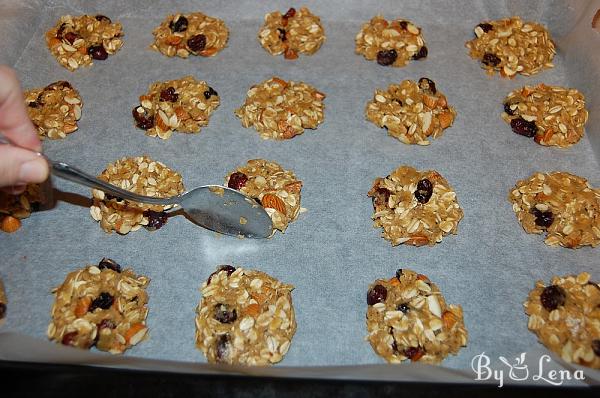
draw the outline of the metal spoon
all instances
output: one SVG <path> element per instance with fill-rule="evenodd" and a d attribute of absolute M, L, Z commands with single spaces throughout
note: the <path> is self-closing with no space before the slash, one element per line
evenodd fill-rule
<path fill-rule="evenodd" d="M 85 186 L 98 189 L 113 196 L 131 201 L 156 205 L 175 205 L 180 206 L 193 222 L 203 227 L 223 234 L 253 238 L 266 238 L 272 235 L 273 228 L 271 219 L 264 209 L 254 199 L 247 197 L 239 191 L 230 188 L 217 185 L 208 185 L 199 187 L 176 196 L 165 198 L 142 196 L 120 188 L 99 179 L 65 163 L 51 160 L 41 153 L 37 153 L 47 159 L 53 175 Z M 0 134 L 0 144 L 15 145 L 6 138 Z"/>

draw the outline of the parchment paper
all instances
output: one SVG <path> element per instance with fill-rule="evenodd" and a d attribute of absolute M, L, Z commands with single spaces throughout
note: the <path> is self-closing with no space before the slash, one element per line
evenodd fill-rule
<path fill-rule="evenodd" d="M 304 182 L 302 205 L 309 209 L 285 233 L 268 240 L 244 240 L 216 236 L 178 216 L 157 232 L 140 231 L 124 236 L 105 234 L 91 218 L 85 202 L 90 190 L 62 181 L 55 181 L 60 201 L 55 209 L 32 215 L 17 233 L 0 235 L 0 276 L 4 279 L 9 300 L 8 318 L 0 339 L 0 359 L 32 360 L 199 372 L 223 371 L 220 367 L 206 366 L 202 353 L 194 348 L 194 310 L 200 299 L 198 288 L 219 263 L 260 269 L 297 287 L 293 294 L 299 329 L 282 364 L 267 369 L 224 369 L 249 374 L 399 380 L 472 381 L 471 359 L 484 351 L 499 368 L 498 357 L 514 358 L 527 351 L 532 364 L 546 351 L 529 330 L 522 304 L 536 280 L 586 271 L 599 279 L 598 249 L 548 248 L 540 236 L 526 234 L 516 220 L 506 196 L 517 181 L 537 171 L 565 170 L 587 178 L 593 186 L 600 186 L 597 154 L 600 150 L 598 81 L 600 37 L 589 25 L 600 1 L 374 1 L 305 1 L 298 5 L 280 1 L 105 1 L 98 5 L 90 1 L 0 1 L 0 61 L 15 66 L 25 88 L 40 87 L 57 80 L 69 80 L 80 92 L 85 103 L 79 131 L 60 141 L 45 141 L 44 150 L 52 159 L 66 161 L 96 175 L 118 157 L 147 154 L 182 173 L 186 187 L 222 182 L 227 172 L 253 158 L 269 158 L 294 171 Z M 150 277 L 150 338 L 120 357 L 69 350 L 44 341 L 53 299 L 50 292 L 73 269 L 97 262 L 105 255 Z M 392 276 L 397 268 L 410 268 L 429 276 L 440 288 L 448 302 L 462 305 L 469 336 L 468 346 L 436 368 L 418 365 L 387 366 L 365 340 L 366 287 L 375 279 Z M 372 205 L 366 194 L 376 176 L 384 176 L 401 164 L 439 171 L 455 189 L 465 214 L 458 233 L 432 248 L 392 247 L 371 224 Z M 571 149 L 544 148 L 511 132 L 500 116 L 503 99 L 510 90 L 536 82 L 574 86 L 586 95 L 590 117 L 585 138 Z M 547 25 L 559 46 L 554 68 L 528 78 L 502 79 L 498 76 L 488 77 L 463 47 L 478 22 L 517 14 Z M 406 146 L 364 118 L 364 107 L 377 87 L 424 76 L 431 78 L 459 113 L 454 125 L 428 147 Z M 272 76 L 308 82 L 326 94 L 325 122 L 316 130 L 284 142 L 263 141 L 253 129 L 244 129 L 232 111 L 243 103 L 248 87 Z M 134 127 L 130 111 L 151 82 L 190 75 L 208 81 L 220 95 L 222 103 L 200 135 L 175 134 L 167 141 L 150 138 Z M 102 13 L 124 24 L 125 47 L 106 61 L 72 73 L 58 65 L 45 46 L 43 35 L 62 14 Z M 229 46 L 215 58 L 170 59 L 150 50 L 152 31 L 168 13 L 199 11 L 224 19 L 230 30 Z M 422 27 L 430 56 L 403 68 L 385 68 L 354 54 L 354 37 L 363 22 L 378 14 L 409 19 Z M 322 18 L 328 40 L 317 54 L 291 62 L 267 54 L 255 37 L 265 13 L 305 5 Z M 586 383 L 600 380 L 598 373 L 586 368 Z M 555 358 L 550 366 L 573 368 Z"/>

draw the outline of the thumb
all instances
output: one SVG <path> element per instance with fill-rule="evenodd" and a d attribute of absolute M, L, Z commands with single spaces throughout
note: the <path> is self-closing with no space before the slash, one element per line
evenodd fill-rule
<path fill-rule="evenodd" d="M 0 187 L 4 187 L 32 183 L 41 183 L 47 179 L 49 171 L 47 162 L 43 157 L 36 153 L 29 150 L 18 148 L 8 145 L 0 145 Z"/>

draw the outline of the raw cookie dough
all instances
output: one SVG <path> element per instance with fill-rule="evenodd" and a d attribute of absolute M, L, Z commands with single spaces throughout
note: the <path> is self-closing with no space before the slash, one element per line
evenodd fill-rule
<path fill-rule="evenodd" d="M 462 307 L 458 305 L 447 305 L 438 287 L 425 276 L 408 269 L 399 269 L 394 277 L 387 279 L 380 279 L 371 284 L 367 293 L 367 302 L 368 306 L 366 320 L 368 334 L 367 339 L 376 353 L 390 363 L 399 363 L 407 359 L 432 364 L 438 364 L 450 354 L 456 355 L 461 347 L 466 346 L 468 337 L 464 324 Z"/>
<path fill-rule="evenodd" d="M 588 112 L 585 106 L 585 97 L 576 89 L 539 84 L 535 86 L 525 86 L 517 90 L 510 92 L 504 101 L 504 111 L 501 116 L 505 122 L 509 123 L 513 131 L 517 134 L 529 137 L 534 137 L 534 141 L 541 145 L 566 148 L 578 142 L 584 134 L 584 126 L 588 119 Z"/>
<path fill-rule="evenodd" d="M 295 313 L 292 304 L 291 292 L 294 287 L 279 281 L 263 272 L 225 265 L 219 267 L 201 287 L 202 299 L 197 309 L 196 324 L 196 345 L 205 355 L 209 362 L 248 365 L 267 365 L 280 362 L 287 352 L 296 329 Z"/>
<path fill-rule="evenodd" d="M 222 50 L 227 44 L 229 33 L 228 29 L 223 21 L 217 18 L 211 17 L 199 12 L 194 13 L 170 15 L 153 31 L 154 41 L 151 48 L 169 57 L 178 56 L 186 59 L 189 55 L 213 56 Z"/>
<path fill-rule="evenodd" d="M 596 283 L 590 281 L 590 274 L 584 272 L 580 274 L 562 277 L 554 276 L 551 281 L 551 285 L 547 286 L 541 281 L 537 281 L 534 289 L 530 292 L 527 300 L 524 304 L 525 312 L 529 315 L 528 328 L 537 335 L 540 342 L 567 362 L 600 369 L 600 286 Z"/>
<path fill-rule="evenodd" d="M 290 81 L 287 82 L 277 77 L 273 77 L 254 86 L 248 91 L 245 103 L 234 114 L 241 119 L 242 126 L 246 128 L 253 126 L 263 139 L 289 139 L 304 132 L 305 128 L 314 129 L 324 120 L 324 106 L 323 102 L 325 95 L 306 83 Z"/>
<path fill-rule="evenodd" d="M 406 79 L 399 84 L 391 84 L 386 91 L 377 89 L 372 100 L 368 102 L 365 111 L 367 119 L 380 127 L 385 127 L 390 135 L 407 144 L 430 145 L 429 137 L 436 138 L 440 137 L 446 128 L 451 126 L 456 116 L 454 108 L 448 105 L 445 95 L 438 91 L 434 82 L 424 77 L 415 82 Z"/>
<path fill-rule="evenodd" d="M 97 178 L 137 194 L 154 197 L 169 197 L 184 193 L 184 187 L 181 175 L 170 169 L 162 163 L 145 156 L 138 157 L 124 157 L 109 165 Z M 93 189 L 93 204 L 89 210 L 94 220 L 99 221 L 103 230 L 108 233 L 115 231 L 120 234 L 125 234 L 139 229 L 143 226 L 150 230 L 160 229 L 167 221 L 168 215 L 164 212 L 174 206 L 151 205 L 128 201 L 108 195 L 99 190 Z"/>
<path fill-rule="evenodd" d="M 37 128 L 39 138 L 59 139 L 64 138 L 78 129 L 77 121 L 81 118 L 83 103 L 79 93 L 71 84 L 65 81 L 57 81 L 41 89 L 33 89 L 25 92 L 25 101 L 29 117 Z"/>
<path fill-rule="evenodd" d="M 474 59 L 480 60 L 482 68 L 486 70 L 490 75 L 499 70 L 501 77 L 513 77 L 518 73 L 527 76 L 535 74 L 546 68 L 554 67 L 552 61 L 555 54 L 555 46 L 548 32 L 544 26 L 533 22 L 524 22 L 519 16 L 492 21 L 482 22 L 474 28 L 476 38 L 466 43 L 470 56 Z"/>
<path fill-rule="evenodd" d="M 93 60 L 104 60 L 115 53 L 122 47 L 124 34 L 120 23 L 113 23 L 108 17 L 101 15 L 92 16 L 84 15 L 75 17 L 68 15 L 61 17 L 55 26 L 46 33 L 47 46 L 60 64 L 72 72 L 81 66 L 89 66 L 93 64 Z"/>
<path fill-rule="evenodd" d="M 400 244 L 408 244 L 416 246 L 433 245 L 442 241 L 442 237 L 451 233 L 456 235 L 458 225 L 463 216 L 463 212 L 457 201 L 456 194 L 445 179 L 438 172 L 430 170 L 420 171 L 408 166 L 401 166 L 385 178 L 376 178 L 372 187 L 368 194 L 372 198 L 374 211 L 373 218 L 375 228 L 383 227 L 382 237 L 391 242 L 394 246 Z"/>
<path fill-rule="evenodd" d="M 389 22 L 381 16 L 376 16 L 367 23 L 363 24 L 361 29 L 355 38 L 356 46 L 354 51 L 358 54 L 362 54 L 366 59 L 371 61 L 376 60 L 378 64 L 385 66 L 390 66 L 400 67 L 404 66 L 411 60 L 417 60 L 427 58 L 428 51 L 421 33 L 421 29 L 409 21 L 400 19 L 393 20 Z"/>
<path fill-rule="evenodd" d="M 14 232 L 20 228 L 21 224 L 20 220 L 27 218 L 31 215 L 32 211 L 36 211 L 45 200 L 44 194 L 40 184 L 29 184 L 23 193 L 16 195 L 10 194 L 4 191 L 0 191 L 0 220 L 1 230 L 5 232 Z"/>
<path fill-rule="evenodd" d="M 273 222 L 274 232 L 276 228 L 284 233 L 289 223 L 296 220 L 300 212 L 306 210 L 300 207 L 302 182 L 298 180 L 293 172 L 282 168 L 279 164 L 262 159 L 248 160 L 246 165 L 239 167 L 225 178 L 225 182 L 228 187 L 235 189 L 256 200 L 263 206 Z"/>
<path fill-rule="evenodd" d="M 1 327 L 4 322 L 6 317 L 7 309 L 7 301 L 3 283 L 1 279 L 0 280 L 0 325 Z"/>
<path fill-rule="evenodd" d="M 199 81 L 190 75 L 181 79 L 162 82 L 156 82 L 151 85 L 147 93 L 139 97 L 140 104 L 133 109 L 132 114 L 137 127 L 146 131 L 146 135 L 166 139 L 170 137 L 174 130 L 185 133 L 199 133 L 201 128 L 208 125 L 210 116 L 220 103 L 218 93 L 204 81 Z"/>
<path fill-rule="evenodd" d="M 294 8 L 290 8 L 283 16 L 278 10 L 265 15 L 265 21 L 258 34 L 258 38 L 263 48 L 274 56 L 284 54 L 284 59 L 297 59 L 300 54 L 311 55 L 318 51 L 326 39 L 324 31 L 319 18 L 311 13 L 306 7 L 301 7 L 298 12 Z"/>
<path fill-rule="evenodd" d="M 546 234 L 545 243 L 551 246 L 558 245 L 573 249 L 588 245 L 594 247 L 600 244 L 600 189 L 592 188 L 584 178 L 565 172 L 553 172 L 548 174 L 536 173 L 525 180 L 519 180 L 509 194 L 509 200 L 512 204 L 515 213 L 524 230 L 528 233 Z"/>
<path fill-rule="evenodd" d="M 87 349 L 93 346 L 100 350 L 119 355 L 145 338 L 148 330 L 145 323 L 148 311 L 147 304 L 148 298 L 146 290 L 149 281 L 148 277 L 136 275 L 131 269 L 121 270 L 121 266 L 112 260 L 103 258 L 98 265 L 90 265 L 82 269 L 69 273 L 62 285 L 54 289 L 55 301 L 51 311 L 52 320 L 48 327 L 47 334 L 50 340 L 70 346 Z"/>

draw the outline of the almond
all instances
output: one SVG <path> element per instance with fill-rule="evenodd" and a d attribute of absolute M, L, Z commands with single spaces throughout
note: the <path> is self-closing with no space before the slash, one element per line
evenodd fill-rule
<path fill-rule="evenodd" d="M 172 35 L 166 39 L 166 42 L 167 44 L 175 46 L 181 43 L 182 39 L 180 36 Z"/>
<path fill-rule="evenodd" d="M 202 56 L 212 56 L 216 54 L 217 52 L 217 48 L 213 47 L 209 48 L 208 48 L 199 52 L 198 54 Z"/>
<path fill-rule="evenodd" d="M 245 315 L 249 315 L 250 316 L 255 317 L 259 314 L 260 308 L 261 307 L 257 304 L 250 304 L 243 311 Z"/>
<path fill-rule="evenodd" d="M 448 106 L 446 97 L 444 95 L 440 94 L 437 101 L 437 106 L 442 107 L 440 108 L 445 108 Z"/>
<path fill-rule="evenodd" d="M 444 326 L 447 330 L 451 329 L 458 320 L 455 314 L 450 311 L 446 310 L 442 315 L 442 319 L 444 324 Z"/>
<path fill-rule="evenodd" d="M 284 88 L 288 86 L 287 82 L 277 77 L 273 77 L 271 80 L 274 82 L 279 84 L 283 86 Z"/>
<path fill-rule="evenodd" d="M 297 59 L 298 57 L 298 56 L 297 52 L 293 50 L 288 48 L 285 52 L 284 54 L 284 58 L 287 59 Z"/>
<path fill-rule="evenodd" d="M 294 181 L 296 182 L 289 183 L 284 186 L 285 190 L 291 193 L 300 193 L 301 189 L 303 184 L 302 181 Z"/>
<path fill-rule="evenodd" d="M 86 296 L 86 297 L 81 298 L 77 303 L 75 308 L 74 313 L 77 318 L 81 318 L 83 316 L 88 312 L 90 304 L 91 304 L 91 298 Z"/>
<path fill-rule="evenodd" d="M 125 333 L 124 337 L 127 343 L 133 345 L 137 344 L 143 338 L 147 331 L 147 329 L 143 323 L 136 323 L 131 326 Z"/>
<path fill-rule="evenodd" d="M 262 199 L 261 202 L 264 208 L 272 208 L 276 210 L 284 215 L 286 215 L 286 211 L 285 204 L 282 199 L 277 196 L 273 194 L 265 194 Z"/>
<path fill-rule="evenodd" d="M 423 101 L 424 105 L 431 109 L 432 109 L 436 106 L 437 100 L 437 98 L 432 96 L 427 95 L 423 95 Z"/>
<path fill-rule="evenodd" d="M 425 236 L 421 235 L 417 235 L 409 238 L 405 243 L 410 244 L 416 246 L 422 246 L 428 244 L 428 238 Z"/>
<path fill-rule="evenodd" d="M 440 113 L 438 117 L 440 124 L 441 127 L 445 129 L 446 128 L 452 125 L 454 118 L 453 114 L 449 111 L 443 111 L 445 112 Z"/>
<path fill-rule="evenodd" d="M 2 220 L 1 222 L 0 229 L 5 232 L 10 233 L 17 231 L 21 226 L 21 224 L 20 220 L 12 216 L 8 215 L 6 215 Z"/>

